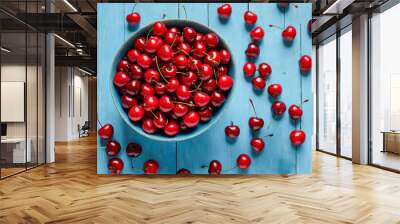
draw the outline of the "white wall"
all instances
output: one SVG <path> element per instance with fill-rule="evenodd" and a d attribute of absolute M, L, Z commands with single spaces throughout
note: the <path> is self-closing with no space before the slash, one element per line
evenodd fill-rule
<path fill-rule="evenodd" d="M 67 141 L 79 138 L 78 128 L 78 124 L 83 125 L 85 121 L 88 121 L 88 77 L 78 70 L 71 67 L 56 67 L 55 76 L 56 74 L 55 90 L 55 128 L 56 126 L 55 137 L 55 141 Z"/>

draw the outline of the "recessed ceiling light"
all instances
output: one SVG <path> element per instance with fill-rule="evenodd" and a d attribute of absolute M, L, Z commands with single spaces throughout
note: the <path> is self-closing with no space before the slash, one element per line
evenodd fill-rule
<path fill-rule="evenodd" d="M 1 47 L 1 49 L 0 47 L 1 51 L 3 51 L 7 53 L 10 53 L 12 51 L 4 47 Z"/>
<path fill-rule="evenodd" d="M 74 12 L 78 12 L 78 10 L 67 0 L 63 0 L 65 4 L 67 4 Z"/>

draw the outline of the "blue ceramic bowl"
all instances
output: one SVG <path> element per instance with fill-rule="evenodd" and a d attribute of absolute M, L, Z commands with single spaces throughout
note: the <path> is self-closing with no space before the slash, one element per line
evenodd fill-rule
<path fill-rule="evenodd" d="M 118 112 L 127 125 L 137 133 L 142 136 L 156 141 L 173 142 L 188 140 L 197 136 L 209 130 L 212 126 L 216 124 L 223 114 L 224 110 L 227 108 L 231 101 L 230 95 L 235 85 L 232 88 L 227 95 L 223 105 L 215 110 L 211 119 L 207 123 L 200 122 L 198 126 L 177 134 L 178 135 L 172 137 L 164 135 L 163 131 L 160 130 L 153 134 L 149 134 L 143 131 L 141 127 L 141 122 L 132 122 L 129 118 L 126 110 L 122 106 L 120 99 L 120 95 L 117 89 L 113 84 L 113 77 L 118 63 L 132 47 L 135 39 L 141 36 L 145 36 L 153 24 L 149 24 L 136 32 L 126 40 L 126 42 L 122 45 L 114 59 L 110 73 L 110 81 L 112 97 Z M 199 23 L 187 20 L 166 20 L 162 21 L 167 25 L 168 28 L 175 26 L 181 29 L 188 26 L 195 28 L 195 30 L 205 34 L 211 32 L 219 34 L 208 27 Z M 219 36 L 219 47 L 226 49 L 232 54 L 232 52 L 222 38 Z M 228 65 L 229 70 L 229 74 L 234 79 L 234 74 L 233 55 L 231 61 Z M 223 129 L 219 130 L 223 132 Z"/>

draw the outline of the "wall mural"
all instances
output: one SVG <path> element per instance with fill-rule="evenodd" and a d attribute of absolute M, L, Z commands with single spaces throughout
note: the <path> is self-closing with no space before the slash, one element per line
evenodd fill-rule
<path fill-rule="evenodd" d="M 98 5 L 98 137 L 97 159 L 98 174 L 291 174 L 311 172 L 311 149 L 313 130 L 313 100 L 311 66 L 311 3 L 233 3 L 229 4 L 215 3 L 124 3 L 114 4 L 106 3 Z"/>

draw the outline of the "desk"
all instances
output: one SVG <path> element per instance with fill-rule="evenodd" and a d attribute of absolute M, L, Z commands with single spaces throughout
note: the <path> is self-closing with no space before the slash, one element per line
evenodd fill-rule
<path fill-rule="evenodd" d="M 398 154 L 400 154 L 400 131 L 384 131 L 380 133 L 384 134 L 383 135 L 383 148 L 382 152 L 390 152 Z"/>
<path fill-rule="evenodd" d="M 1 139 L 2 151 L 2 157 L 6 159 L 7 162 L 12 163 L 20 163 L 31 162 L 31 142 L 32 144 L 30 137 L 29 139 L 28 137 L 25 143 L 25 138 L 4 138 L 6 139 Z M 27 141 L 27 143 L 26 152 L 25 150 L 25 145 Z"/>

